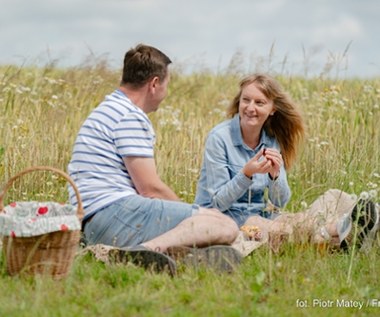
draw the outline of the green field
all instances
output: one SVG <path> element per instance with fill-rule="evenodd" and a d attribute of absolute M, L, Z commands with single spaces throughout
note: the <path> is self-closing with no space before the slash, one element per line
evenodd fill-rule
<path fill-rule="evenodd" d="M 275 254 L 263 246 L 249 256 L 235 273 L 222 275 L 206 270 L 195 270 L 181 267 L 178 277 L 172 278 L 165 274 L 154 274 L 132 266 L 107 266 L 88 256 L 78 256 L 67 279 L 57 282 L 45 277 L 37 279 L 10 277 L 6 274 L 4 257 L 0 261 L 0 316 L 335 316 L 372 316 L 380 314 L 380 287 L 379 279 L 380 241 L 367 255 L 353 250 L 349 253 L 322 254 L 312 247 L 302 248 L 292 245 L 285 245 L 281 253 Z M 380 172 L 380 80 L 311 78 L 307 79 L 295 76 L 276 77 L 301 107 L 307 123 L 307 136 L 298 161 L 288 175 L 293 195 L 286 209 L 291 212 L 301 211 L 316 198 L 329 188 L 339 188 L 355 196 L 370 195 L 379 203 Z M 91 110 L 109 93 L 116 88 L 119 81 L 119 72 L 110 69 L 103 63 L 96 63 L 63 70 L 53 65 L 42 67 L 0 66 L 0 184 L 4 184 L 8 179 L 23 169 L 35 165 L 46 165 L 66 170 L 78 129 Z M 169 93 L 158 111 L 150 115 L 157 134 L 156 153 L 157 166 L 162 179 L 185 201 L 193 202 L 206 134 L 213 126 L 225 119 L 225 109 L 237 90 L 241 74 L 228 70 L 219 73 L 199 72 L 188 75 L 174 68 Z M 48 173 L 36 173 L 23 177 L 7 194 L 5 203 L 15 200 L 44 200 L 67 201 L 66 181 Z M 364 307 L 343 307 L 362 303 Z"/>

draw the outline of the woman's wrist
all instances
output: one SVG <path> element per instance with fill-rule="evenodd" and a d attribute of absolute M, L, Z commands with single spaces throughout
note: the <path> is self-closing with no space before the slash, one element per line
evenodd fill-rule
<path fill-rule="evenodd" d="M 242 171 L 243 174 L 248 178 L 252 179 L 253 173 L 250 173 L 249 170 L 248 172 L 246 168 L 243 168 Z"/>

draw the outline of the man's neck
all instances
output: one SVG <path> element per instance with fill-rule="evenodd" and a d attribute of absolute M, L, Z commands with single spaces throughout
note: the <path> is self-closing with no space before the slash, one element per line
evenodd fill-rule
<path fill-rule="evenodd" d="M 145 100 L 146 96 L 145 91 L 145 87 L 140 88 L 136 89 L 132 89 L 131 87 L 125 86 L 120 86 L 119 89 L 122 93 L 126 95 L 132 102 L 135 105 L 141 109 L 145 112 L 147 112 L 144 106 L 145 104 Z"/>

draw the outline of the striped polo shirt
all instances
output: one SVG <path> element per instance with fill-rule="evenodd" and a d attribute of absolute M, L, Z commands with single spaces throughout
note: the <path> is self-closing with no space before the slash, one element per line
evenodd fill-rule
<path fill-rule="evenodd" d="M 105 100 L 96 108 L 92 112 L 83 124 L 79 131 L 74 147 L 71 160 L 68 166 L 68 171 L 78 188 L 82 199 L 86 219 L 98 210 L 121 198 L 137 193 L 133 183 L 123 161 L 123 157 L 131 156 L 152 158 L 154 154 L 155 133 L 148 117 L 141 109 L 132 103 L 130 99 L 119 90 L 115 90 L 111 95 L 106 96 Z M 70 203 L 76 206 L 77 202 L 73 189 L 69 186 Z"/>

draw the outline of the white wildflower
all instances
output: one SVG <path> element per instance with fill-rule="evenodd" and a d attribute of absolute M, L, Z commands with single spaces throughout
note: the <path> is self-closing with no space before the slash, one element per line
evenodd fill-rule
<path fill-rule="evenodd" d="M 307 202 L 303 201 L 301 203 L 301 207 L 304 209 L 306 209 L 308 206 Z"/>
<path fill-rule="evenodd" d="M 227 99 L 223 99 L 219 101 L 218 104 L 219 105 L 225 107 L 227 107 L 230 103 L 231 102 Z"/>
<path fill-rule="evenodd" d="M 378 194 L 377 190 L 373 189 L 374 190 L 371 190 L 368 192 L 371 199 L 372 199 L 376 198 Z"/>
<path fill-rule="evenodd" d="M 359 198 L 365 200 L 369 199 L 370 197 L 369 193 L 365 191 L 364 191 L 360 193 Z"/>
<path fill-rule="evenodd" d="M 48 101 L 47 103 L 50 107 L 55 108 L 56 108 L 57 105 L 55 103 Z"/>
<path fill-rule="evenodd" d="M 369 188 L 374 189 L 378 187 L 378 185 L 377 184 L 372 182 L 368 182 L 367 185 Z"/>
<path fill-rule="evenodd" d="M 28 87 L 22 86 L 19 88 L 24 92 L 29 92 L 32 90 Z"/>
<path fill-rule="evenodd" d="M 222 115 L 224 114 L 224 111 L 220 109 L 216 108 L 214 108 L 212 112 L 215 114 Z"/>

